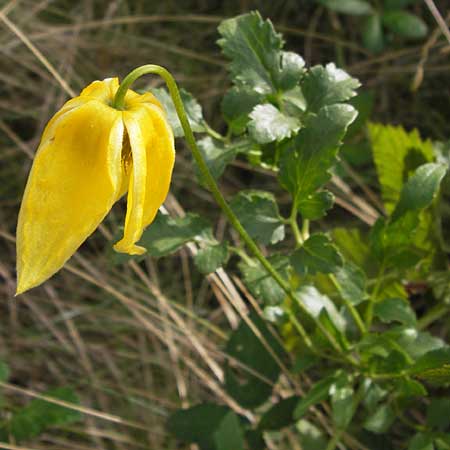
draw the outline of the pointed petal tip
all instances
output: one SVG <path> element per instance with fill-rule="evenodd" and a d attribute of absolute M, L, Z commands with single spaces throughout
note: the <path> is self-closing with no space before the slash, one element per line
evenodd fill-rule
<path fill-rule="evenodd" d="M 125 253 L 131 255 L 142 255 L 146 253 L 146 248 L 133 244 L 128 244 L 121 241 L 118 241 L 113 247 L 116 252 L 121 253 Z"/>

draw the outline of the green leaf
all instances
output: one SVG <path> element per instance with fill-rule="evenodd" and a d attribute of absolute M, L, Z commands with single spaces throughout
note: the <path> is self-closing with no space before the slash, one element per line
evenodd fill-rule
<path fill-rule="evenodd" d="M 336 375 L 332 374 L 324 378 L 315 384 L 308 392 L 298 403 L 294 411 L 294 418 L 297 420 L 301 418 L 306 414 L 310 407 L 328 398 L 330 389 L 336 379 Z"/>
<path fill-rule="evenodd" d="M 304 354 L 299 354 L 296 359 L 293 367 L 292 370 L 293 373 L 297 374 L 305 371 L 313 366 L 318 363 L 319 360 L 317 356 L 309 353 L 302 353 Z"/>
<path fill-rule="evenodd" d="M 299 441 L 302 447 L 301 448 L 306 450 L 321 450 L 325 449 L 327 445 L 327 441 L 325 437 L 323 432 L 315 425 L 307 420 L 301 419 L 297 424 L 297 429 L 299 436 Z"/>
<path fill-rule="evenodd" d="M 411 39 L 422 39 L 427 35 L 428 29 L 427 25 L 421 18 L 406 11 L 398 10 L 394 11 L 386 11 L 382 16 L 382 20 L 384 25 L 393 32 L 403 37 Z"/>
<path fill-rule="evenodd" d="M 228 257 L 228 246 L 226 242 L 221 243 L 213 244 L 200 249 L 194 257 L 194 262 L 197 268 L 201 273 L 206 274 L 213 272 L 223 265 L 227 261 Z"/>
<path fill-rule="evenodd" d="M 11 418 L 0 428 L 0 440 L 8 440 L 8 436 L 13 436 L 15 440 L 19 443 L 38 436 L 50 427 L 68 425 L 78 421 L 82 418 L 81 414 L 77 411 L 39 399 L 34 399 L 25 406 L 15 412 Z M 61 387 L 49 391 L 43 394 L 52 398 L 76 405 L 80 404 L 78 397 L 72 389 L 67 387 Z"/>
<path fill-rule="evenodd" d="M 248 191 L 241 191 L 237 196 L 233 198 L 230 204 L 231 207 L 250 236 L 262 244 L 274 244 L 284 239 L 285 228 L 281 218 L 275 198 L 271 193 L 264 191 L 250 190 Z"/>
<path fill-rule="evenodd" d="M 368 417 L 364 423 L 364 428 L 373 433 L 377 434 L 381 434 L 386 432 L 390 427 L 394 421 L 396 417 L 395 413 L 391 406 L 387 404 L 383 404 L 378 407 L 375 412 Z"/>
<path fill-rule="evenodd" d="M 239 150 L 239 148 L 235 146 L 226 146 L 222 143 L 213 139 L 209 136 L 197 141 L 199 149 L 213 177 L 217 180 L 222 175 L 226 168 L 235 158 Z M 197 176 L 204 187 L 206 183 L 195 162 L 195 168 Z"/>
<path fill-rule="evenodd" d="M 409 179 L 402 189 L 399 201 L 392 215 L 392 220 L 394 221 L 408 212 L 423 209 L 430 205 L 438 192 L 440 184 L 447 171 L 447 167 L 441 164 L 429 163 L 419 167 Z"/>
<path fill-rule="evenodd" d="M 374 53 L 378 53 L 382 51 L 384 47 L 384 39 L 382 25 L 380 16 L 377 14 L 373 14 L 368 17 L 363 26 L 362 36 L 362 40 L 364 47 Z"/>
<path fill-rule="evenodd" d="M 417 433 L 410 441 L 408 446 L 408 450 L 434 450 L 433 439 L 432 435 L 431 435 L 427 433 Z"/>
<path fill-rule="evenodd" d="M 427 425 L 430 427 L 436 428 L 441 431 L 443 431 L 450 426 L 450 397 L 443 397 L 441 398 L 433 398 L 428 406 L 427 411 Z"/>
<path fill-rule="evenodd" d="M 225 406 L 205 403 L 186 409 L 177 411 L 171 415 L 168 421 L 167 426 L 170 432 L 176 437 L 184 442 L 197 443 L 202 450 L 229 450 L 233 449 L 240 450 L 244 450 L 244 434 L 237 415 L 232 410 Z"/>
<path fill-rule="evenodd" d="M 262 430 L 278 430 L 291 425 L 294 423 L 293 413 L 300 399 L 298 396 L 292 396 L 281 400 L 271 407 L 268 411 L 263 414 L 257 427 Z"/>
<path fill-rule="evenodd" d="M 146 248 L 151 256 L 159 257 L 167 255 L 176 251 L 185 244 L 198 238 L 207 239 L 211 239 L 212 232 L 211 227 L 206 220 L 195 214 L 188 213 L 185 217 L 174 218 L 160 213 L 159 212 L 154 222 L 145 230 L 139 243 Z"/>
<path fill-rule="evenodd" d="M 249 115 L 257 104 L 263 102 L 264 96 L 247 88 L 238 86 L 235 86 L 228 91 L 223 98 L 221 106 L 223 115 L 233 134 L 238 135 L 244 132 L 250 119 Z"/>
<path fill-rule="evenodd" d="M 428 281 L 433 291 L 433 294 L 437 300 L 450 305 L 450 271 L 445 270 L 443 271 L 435 271 L 430 274 Z"/>
<path fill-rule="evenodd" d="M 427 395 L 427 391 L 423 385 L 423 384 L 419 382 L 408 377 L 404 377 L 406 378 L 401 378 L 395 381 L 395 390 L 399 397 L 403 397 L 407 398 L 414 397 L 423 397 Z"/>
<path fill-rule="evenodd" d="M 203 114 L 201 106 L 191 94 L 183 89 L 180 89 L 180 94 L 186 113 L 189 122 L 191 127 L 194 132 L 203 132 L 205 131 Z M 171 97 L 166 88 L 155 88 L 151 91 L 162 104 L 167 115 L 167 118 L 172 128 L 175 137 L 180 137 L 185 136 L 174 105 Z"/>
<path fill-rule="evenodd" d="M 357 95 L 348 100 L 348 103 L 354 107 L 357 110 L 358 114 L 356 118 L 353 123 L 349 126 L 346 135 L 346 140 L 358 134 L 363 127 L 365 127 L 373 109 L 375 96 L 374 91 L 368 90 L 362 90 L 364 91 L 359 91 Z M 356 144 L 361 152 L 361 143 Z"/>
<path fill-rule="evenodd" d="M 417 360 L 415 364 L 409 369 L 409 373 L 421 379 L 424 379 L 435 384 L 445 384 L 450 382 L 450 347 L 445 347 L 430 351 Z"/>
<path fill-rule="evenodd" d="M 231 367 L 232 361 L 227 364 L 225 374 L 225 387 L 227 392 L 239 403 L 246 408 L 254 408 L 262 404 L 271 394 L 275 382 L 278 378 L 280 371 L 279 365 L 250 327 L 243 320 L 238 328 L 231 334 L 226 346 L 225 351 L 230 357 L 239 362 L 239 370 Z M 255 313 L 251 313 L 248 317 L 279 359 L 284 357 L 284 350 L 270 332 L 263 320 Z"/>
<path fill-rule="evenodd" d="M 379 124 L 370 124 L 369 129 L 375 164 L 377 169 L 378 177 L 381 188 L 382 196 L 387 212 L 392 212 L 399 199 L 403 185 L 411 173 L 421 165 L 432 161 L 434 157 L 432 144 L 430 140 L 422 141 L 417 130 L 408 133 L 401 127 L 386 126 Z"/>
<path fill-rule="evenodd" d="M 285 139 L 290 137 L 298 131 L 300 127 L 300 122 L 297 118 L 283 114 L 274 105 L 267 103 L 258 105 L 254 108 L 250 115 L 251 120 L 248 124 L 248 129 L 251 137 L 258 143 L 264 144 Z"/>
<path fill-rule="evenodd" d="M 279 90 L 287 90 L 293 88 L 303 73 L 304 60 L 296 54 L 281 51 L 283 44 L 282 36 L 275 32 L 272 23 L 268 20 L 264 21 L 258 12 L 252 12 L 234 18 L 225 20 L 219 25 L 218 30 L 222 37 L 218 42 L 226 56 L 231 59 L 230 68 L 234 83 L 240 86 L 244 86 L 260 94 L 266 94 L 275 93 Z"/>
<path fill-rule="evenodd" d="M 302 199 L 298 203 L 298 209 L 303 219 L 316 220 L 321 218 L 325 216 L 327 211 L 333 206 L 335 197 L 331 192 L 327 190 L 322 190 L 314 193 Z"/>
<path fill-rule="evenodd" d="M 374 313 L 382 322 L 386 323 L 390 323 L 394 321 L 397 321 L 405 325 L 414 326 L 416 323 L 416 316 L 414 311 L 411 307 L 408 302 L 403 299 L 399 298 L 387 298 L 375 304 L 374 309 Z"/>
<path fill-rule="evenodd" d="M 385 398 L 388 393 L 388 391 L 382 388 L 379 384 L 375 383 L 371 378 L 365 378 L 364 381 L 364 395 L 362 399 L 362 402 L 366 409 L 370 412 L 374 410 L 381 400 Z"/>
<path fill-rule="evenodd" d="M 348 105 L 343 104 L 323 107 L 316 116 L 312 117 L 304 128 L 299 132 L 297 136 L 289 141 L 285 147 L 282 155 L 279 179 L 282 186 L 291 193 L 295 200 L 299 202 L 313 193 L 330 179 L 329 169 L 335 164 L 337 151 L 347 128 L 357 115 L 354 108 Z"/>
<path fill-rule="evenodd" d="M 331 241 L 325 234 L 317 233 L 309 237 L 300 248 L 297 249 L 291 256 L 290 261 L 296 272 L 301 275 L 305 275 L 307 274 L 314 275 L 317 273 L 332 273 L 336 271 L 338 267 L 341 267 L 343 263 L 341 256 Z"/>
<path fill-rule="evenodd" d="M 419 0 L 384 0 L 384 8 L 387 9 L 392 9 L 396 10 L 403 9 L 409 5 L 417 2 Z"/>
<path fill-rule="evenodd" d="M 330 9 L 337 12 L 352 15 L 364 15 L 372 13 L 372 7 L 368 1 L 362 0 L 316 0 L 320 3 Z"/>
<path fill-rule="evenodd" d="M 354 404 L 354 391 L 352 381 L 346 376 L 341 376 L 335 383 L 331 385 L 330 390 L 333 422 L 338 429 L 345 429 L 350 423 L 355 411 Z"/>
<path fill-rule="evenodd" d="M 331 234 L 333 241 L 338 248 L 340 253 L 343 255 L 344 259 L 350 261 L 359 267 L 365 267 L 367 261 L 371 256 L 369 247 L 365 241 L 367 240 L 362 235 L 360 230 L 355 228 L 336 228 L 331 231 Z"/>
<path fill-rule="evenodd" d="M 366 292 L 366 277 L 364 272 L 355 265 L 349 262 L 344 262 L 344 265 L 338 268 L 335 274 L 339 292 L 341 296 L 355 306 L 367 300 L 368 296 Z"/>
<path fill-rule="evenodd" d="M 255 258 L 250 263 L 242 260 L 239 264 L 239 269 L 241 270 L 246 285 L 254 296 L 261 299 L 265 305 L 277 305 L 282 303 L 286 296 L 285 292 L 271 276 L 267 272 Z M 285 256 L 279 255 L 274 255 L 268 258 L 270 263 L 274 266 L 276 270 L 280 273 L 287 279 L 287 270 L 289 265 L 289 261 Z"/>
<path fill-rule="evenodd" d="M 345 330 L 345 321 L 332 301 L 326 296 L 322 294 L 313 286 L 304 285 L 296 291 L 296 297 L 303 305 L 312 317 L 319 318 L 322 310 L 326 311 L 335 327 L 340 331 Z"/>
<path fill-rule="evenodd" d="M 307 103 L 308 112 L 318 113 L 321 108 L 343 102 L 357 95 L 355 91 L 361 84 L 357 79 L 351 77 L 343 70 L 336 67 L 334 63 L 328 63 L 325 67 L 320 65 L 312 67 L 305 76 L 302 82 L 302 91 Z"/>

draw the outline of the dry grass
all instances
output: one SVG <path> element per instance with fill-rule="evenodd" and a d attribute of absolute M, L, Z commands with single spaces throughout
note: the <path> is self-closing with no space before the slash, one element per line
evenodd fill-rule
<path fill-rule="evenodd" d="M 221 349 L 228 333 L 253 304 L 238 278 L 222 270 L 204 279 L 192 267 L 191 255 L 196 247 L 188 246 L 172 258 L 113 266 L 110 255 L 112 236 L 123 219 L 123 205 L 119 205 L 64 269 L 42 286 L 15 299 L 14 230 L 21 193 L 43 125 L 73 91 L 77 92 L 91 80 L 124 74 L 137 65 L 154 61 L 171 69 L 180 84 L 193 92 L 204 106 L 206 118 L 219 129 L 222 125 L 217 110 L 220 98 L 227 86 L 224 62 L 216 46 L 216 26 L 222 18 L 257 8 L 281 27 L 290 47 L 303 54 L 311 64 L 336 59 L 336 50 L 345 55 L 346 68 L 377 92 L 376 118 L 410 126 L 420 124 L 424 132 L 438 139 L 445 136 L 446 125 L 442 111 L 430 107 L 436 100 L 449 105 L 448 76 L 448 44 L 437 38 L 424 50 L 423 44 L 391 50 L 375 58 L 359 47 L 359 38 L 346 21 L 306 2 L 286 1 L 275 2 L 247 1 L 218 2 L 203 0 L 181 2 L 169 1 L 12 1 L 3 4 L 0 14 L 0 264 L 0 357 L 10 365 L 12 377 L 3 387 L 9 410 L 53 386 L 73 386 L 82 399 L 83 421 L 77 425 L 50 431 L 25 447 L 1 444 L 0 448 L 22 449 L 165 449 L 176 448 L 164 430 L 165 419 L 174 409 L 210 398 L 218 399 L 252 420 L 251 413 L 242 410 L 222 389 L 224 355 Z M 193 174 L 189 156 L 180 142 L 172 193 L 165 206 L 172 215 L 183 215 L 185 209 L 210 210 L 210 196 L 190 182 Z M 355 216 L 371 224 L 377 214 L 377 206 L 370 197 L 370 186 L 359 182 L 351 170 L 345 181 L 335 178 L 335 189 L 347 220 Z M 226 193 L 239 189 L 250 174 L 258 182 L 263 178 L 242 166 L 233 168 L 223 183 Z M 301 390 L 285 376 L 278 389 Z M 273 449 L 292 448 L 288 436 Z M 413 95 L 407 86 L 415 79 L 417 89 Z M 218 233 L 223 233 L 226 226 L 220 217 Z M 148 78 L 144 83 L 153 86 L 160 81 Z M 420 85 L 416 73 L 419 69 L 423 80 Z M 316 414 L 326 428 L 326 418 Z"/>

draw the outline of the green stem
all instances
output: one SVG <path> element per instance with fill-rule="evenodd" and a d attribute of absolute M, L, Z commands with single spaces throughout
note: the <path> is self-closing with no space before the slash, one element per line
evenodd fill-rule
<path fill-rule="evenodd" d="M 302 236 L 305 241 L 309 238 L 310 234 L 309 233 L 309 229 L 310 221 L 307 219 L 303 219 L 302 230 Z"/>
<path fill-rule="evenodd" d="M 347 308 L 351 314 L 358 328 L 362 335 L 368 334 L 367 333 L 367 329 L 360 315 L 357 310 L 354 306 L 345 296 L 341 296 L 342 300 Z M 339 292 L 339 285 L 337 280 L 334 274 L 330 274 L 329 277 L 334 285 L 338 290 Z"/>
<path fill-rule="evenodd" d="M 311 316 L 306 308 L 301 302 L 297 301 L 295 294 L 288 283 L 277 271 L 262 253 L 257 245 L 246 231 L 226 201 L 219 189 L 217 184 L 208 167 L 198 147 L 186 114 L 183 103 L 181 99 L 178 87 L 173 77 L 168 70 L 158 65 L 148 64 L 135 69 L 126 76 L 121 83 L 117 91 L 114 99 L 112 105 L 116 109 L 123 110 L 125 106 L 125 96 L 132 83 L 145 74 L 156 74 L 163 78 L 167 86 L 172 99 L 183 130 L 185 138 L 201 173 L 216 202 L 222 210 L 233 227 L 239 234 L 244 242 L 268 273 L 284 291 L 290 300 L 297 304 L 305 314 L 312 318 L 335 350 L 341 354 L 342 350 L 336 340 L 328 331 L 315 317 Z"/>
<path fill-rule="evenodd" d="M 376 299 L 382 284 L 384 272 L 385 270 L 384 263 L 382 263 L 377 276 L 377 280 L 371 295 L 365 312 L 365 316 L 366 328 L 370 330 L 373 318 L 373 310 Z"/>
<path fill-rule="evenodd" d="M 296 199 L 294 199 L 290 216 L 288 220 L 288 222 L 291 228 L 296 242 L 296 246 L 299 247 L 303 244 L 304 240 L 301 232 L 298 225 L 297 218 L 297 203 Z"/>

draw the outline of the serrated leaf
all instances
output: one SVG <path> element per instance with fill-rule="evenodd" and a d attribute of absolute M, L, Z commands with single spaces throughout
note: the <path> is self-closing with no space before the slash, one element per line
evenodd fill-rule
<path fill-rule="evenodd" d="M 431 163 L 420 166 L 408 180 L 402 189 L 399 201 L 392 215 L 392 220 L 395 221 L 409 211 L 416 211 L 425 208 L 431 204 L 438 192 L 440 184 L 447 171 L 447 166 L 440 164 Z"/>
<path fill-rule="evenodd" d="M 180 94 L 186 113 L 189 122 L 191 127 L 194 132 L 203 132 L 205 131 L 203 114 L 201 106 L 191 94 L 183 89 L 180 89 Z M 184 133 L 171 97 L 166 88 L 155 88 L 151 91 L 162 104 L 167 115 L 167 118 L 172 128 L 175 137 L 180 137 L 184 136 Z"/>
<path fill-rule="evenodd" d="M 233 86 L 224 96 L 221 105 L 222 113 L 232 132 L 234 134 L 238 135 L 244 132 L 250 119 L 249 115 L 257 104 L 262 103 L 264 99 L 263 95 L 244 87 L 238 86 Z"/>
<path fill-rule="evenodd" d="M 378 14 L 373 14 L 368 17 L 365 22 L 363 26 L 362 36 L 362 40 L 364 47 L 374 53 L 378 53 L 382 51 L 384 47 L 384 38 L 381 19 Z"/>
<path fill-rule="evenodd" d="M 322 310 L 325 310 L 335 327 L 341 332 L 345 329 L 345 320 L 339 312 L 333 302 L 326 296 L 322 294 L 313 286 L 305 285 L 296 291 L 296 297 L 299 302 L 301 302 L 304 307 L 312 317 L 319 319 Z"/>
<path fill-rule="evenodd" d="M 364 15 L 369 14 L 373 11 L 372 7 L 368 1 L 362 0 L 316 0 L 320 3 L 330 9 L 337 12 L 352 15 Z"/>
<path fill-rule="evenodd" d="M 282 303 L 286 295 L 284 291 L 260 264 L 257 260 L 253 259 L 251 264 L 245 261 L 241 261 L 239 264 L 239 269 L 241 270 L 246 285 L 254 296 L 262 300 L 265 305 L 277 305 Z M 274 266 L 274 268 L 286 278 L 287 278 L 287 271 L 289 264 L 288 258 L 281 255 L 274 255 L 268 258 L 270 263 Z"/>
<path fill-rule="evenodd" d="M 402 127 L 386 126 L 379 124 L 369 124 L 369 130 L 375 163 L 382 194 L 383 201 L 387 211 L 391 213 L 399 199 L 403 185 L 411 173 L 421 165 L 432 161 L 434 157 L 432 144 L 430 140 L 423 141 L 416 129 L 408 133 Z"/>
<path fill-rule="evenodd" d="M 251 137 L 258 143 L 265 144 L 276 141 L 280 141 L 293 135 L 300 129 L 300 122 L 296 117 L 288 116 L 279 111 L 276 107 L 271 104 L 267 103 L 258 105 L 254 108 L 250 115 L 250 120 L 248 124 L 248 129 Z"/>
<path fill-rule="evenodd" d="M 32 438 L 38 436 L 50 427 L 66 425 L 79 421 L 82 415 L 77 411 L 52 403 L 39 399 L 34 399 L 25 406 L 15 412 L 11 418 L 0 428 L 0 440 L 8 440 L 8 436 L 13 436 L 15 441 L 19 443 Z M 76 405 L 80 403 L 78 397 L 72 389 L 67 387 L 62 387 L 47 391 L 43 395 L 59 400 Z"/>
<path fill-rule="evenodd" d="M 325 234 L 318 233 L 311 236 L 305 241 L 301 247 L 294 251 L 290 257 L 290 261 L 293 267 L 298 274 L 303 275 L 309 274 L 314 275 L 317 273 L 331 273 L 336 271 L 338 267 L 341 267 L 343 263 L 341 256 L 331 241 Z"/>
<path fill-rule="evenodd" d="M 179 439 L 185 442 L 193 443 L 197 443 L 202 450 L 228 450 L 233 449 L 240 450 L 244 450 L 244 434 L 237 416 L 232 410 L 225 406 L 205 403 L 186 409 L 177 411 L 171 415 L 168 421 L 167 426 L 170 432 Z"/>
<path fill-rule="evenodd" d="M 408 450 L 434 450 L 433 439 L 432 435 L 427 433 L 417 433 L 410 441 L 408 446 Z"/>
<path fill-rule="evenodd" d="M 396 321 L 405 325 L 414 326 L 416 323 L 416 316 L 414 311 L 408 303 L 408 302 L 400 298 L 388 298 L 376 303 L 374 307 L 374 313 L 383 323 L 389 323 Z"/>
<path fill-rule="evenodd" d="M 294 423 L 293 413 L 300 399 L 298 396 L 292 396 L 281 400 L 271 407 L 268 411 L 263 414 L 257 427 L 262 430 L 278 430 L 291 425 Z"/>
<path fill-rule="evenodd" d="M 450 347 L 444 347 L 439 349 L 433 350 L 425 354 L 409 369 L 409 373 L 419 378 L 438 384 L 450 383 Z"/>
<path fill-rule="evenodd" d="M 304 77 L 301 85 L 303 94 L 306 100 L 308 111 L 318 113 L 321 108 L 343 102 L 355 96 L 356 94 L 355 90 L 360 86 L 360 82 L 356 79 L 351 77 L 343 70 L 336 67 L 334 63 L 328 63 L 325 67 L 320 65 L 312 67 Z"/>
<path fill-rule="evenodd" d="M 295 138 L 290 140 L 285 147 L 282 154 L 279 178 L 280 184 L 291 193 L 295 201 L 299 202 L 302 198 L 306 198 L 329 180 L 331 176 L 329 170 L 336 161 L 336 155 L 342 139 L 348 126 L 352 123 L 356 116 L 356 110 L 351 106 L 342 104 L 323 107 L 316 116 L 312 117 Z"/>
<path fill-rule="evenodd" d="M 226 168 L 235 158 L 239 150 L 237 146 L 226 146 L 222 143 L 213 139 L 208 136 L 198 141 L 198 146 L 206 164 L 214 178 L 217 179 L 222 175 Z M 200 180 L 201 184 L 205 186 L 206 184 L 200 172 L 196 163 L 195 164 L 195 168 L 198 179 Z"/>
<path fill-rule="evenodd" d="M 238 328 L 231 334 L 226 346 L 225 352 L 249 370 L 240 369 L 238 374 L 231 369 L 231 365 L 227 363 L 225 374 L 225 389 L 238 403 L 247 408 L 253 408 L 259 406 L 271 395 L 273 384 L 277 379 L 280 373 L 280 367 L 255 333 L 243 320 Z M 262 319 L 255 313 L 251 313 L 248 318 L 252 322 L 276 355 L 280 358 L 284 358 L 284 351 L 278 342 L 270 332 Z"/>
<path fill-rule="evenodd" d="M 364 428 L 376 434 L 381 434 L 386 432 L 390 427 L 396 418 L 396 414 L 392 408 L 389 404 L 383 404 L 378 407 L 375 412 L 368 417 L 364 423 Z"/>
<path fill-rule="evenodd" d="M 384 25 L 393 32 L 403 37 L 411 39 L 422 39 L 427 35 L 428 29 L 427 25 L 421 18 L 406 11 L 398 10 L 393 11 L 386 11 L 382 16 L 382 20 Z"/>
<path fill-rule="evenodd" d="M 247 191 L 241 191 L 237 196 L 233 198 L 230 204 L 231 207 L 250 236 L 262 244 L 274 244 L 284 239 L 284 225 L 281 217 L 279 214 L 278 208 L 274 195 L 266 191 L 251 190 Z"/>
<path fill-rule="evenodd" d="M 328 210 L 333 206 L 335 197 L 330 191 L 325 190 L 314 193 L 302 199 L 298 203 L 298 209 L 303 219 L 316 220 L 321 218 L 325 216 Z"/>
<path fill-rule="evenodd" d="M 335 273 L 338 289 L 341 296 L 355 306 L 367 300 L 368 296 L 366 290 L 366 277 L 364 272 L 355 265 L 345 261 L 343 266 L 338 268 Z"/>
<path fill-rule="evenodd" d="M 167 255 L 176 251 L 189 241 L 193 241 L 197 238 L 206 238 L 211 236 L 212 232 L 210 224 L 203 218 L 195 214 L 190 213 L 183 217 L 177 218 L 173 218 L 164 214 L 158 213 L 157 217 L 150 227 L 144 232 L 139 244 L 146 248 L 151 256 L 159 257 Z"/>
<path fill-rule="evenodd" d="M 263 20 L 258 12 L 253 12 L 225 20 L 219 25 L 218 30 L 222 37 L 218 42 L 226 56 L 231 59 L 230 69 L 235 84 L 248 87 L 258 93 L 265 94 L 276 93 L 279 89 L 286 90 L 293 87 L 294 79 L 301 76 L 304 62 L 301 58 L 290 53 L 282 52 L 283 41 L 281 35 L 275 32 L 272 23 L 268 20 Z"/>
<path fill-rule="evenodd" d="M 213 272 L 223 265 L 226 261 L 228 257 L 228 246 L 226 242 L 221 243 L 213 244 L 200 249 L 194 257 L 194 262 L 197 268 L 201 273 L 206 274 Z"/>
<path fill-rule="evenodd" d="M 310 407 L 328 398 L 330 389 L 330 387 L 334 384 L 336 376 L 333 374 L 324 378 L 315 384 L 308 392 L 298 403 L 294 411 L 294 418 L 297 420 L 303 417 L 307 412 Z"/>

